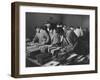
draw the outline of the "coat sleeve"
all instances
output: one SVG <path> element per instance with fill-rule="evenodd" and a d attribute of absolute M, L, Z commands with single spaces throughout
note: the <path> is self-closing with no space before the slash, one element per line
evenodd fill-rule
<path fill-rule="evenodd" d="M 45 32 L 44 33 L 45 36 L 44 37 L 46 38 L 45 43 L 48 43 L 50 39 L 49 35 Z"/>
<path fill-rule="evenodd" d="M 38 40 L 37 34 L 36 34 L 33 40 L 34 43 L 39 41 Z"/>

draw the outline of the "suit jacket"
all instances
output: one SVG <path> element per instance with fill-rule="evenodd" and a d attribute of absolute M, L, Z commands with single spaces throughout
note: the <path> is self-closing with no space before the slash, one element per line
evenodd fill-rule
<path fill-rule="evenodd" d="M 49 42 L 50 38 L 48 34 L 45 30 L 41 30 L 40 33 L 36 33 L 36 34 L 33 40 L 35 42 L 37 42 L 41 44 L 45 44 Z"/>

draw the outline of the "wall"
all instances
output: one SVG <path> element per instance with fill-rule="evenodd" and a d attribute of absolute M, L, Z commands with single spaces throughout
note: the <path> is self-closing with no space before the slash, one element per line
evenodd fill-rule
<path fill-rule="evenodd" d="M 26 37 L 28 38 L 32 38 L 34 35 L 36 25 L 37 26 L 41 26 L 45 24 L 46 23 L 50 22 L 51 23 L 58 24 L 62 23 L 66 25 L 67 26 L 71 26 L 75 27 L 80 26 L 83 28 L 89 28 L 89 16 L 87 15 L 76 15 L 62 14 L 55 14 L 47 13 L 49 14 L 45 13 L 32 13 L 28 12 L 27 14 L 26 12 Z"/>
<path fill-rule="evenodd" d="M 90 23 L 89 16 L 84 16 L 82 20 L 82 25 L 85 25 L 81 27 L 89 28 L 89 24 L 87 23 Z"/>
<path fill-rule="evenodd" d="M 100 54 L 98 54 L 98 73 L 96 74 L 88 74 L 72 75 L 56 76 L 49 77 L 45 77 L 31 78 L 25 78 L 17 79 L 10 77 L 11 60 L 10 61 L 11 57 L 11 2 L 14 1 L 16 0 L 13 0 L 1 0 L 0 5 L 0 11 L 1 9 L 0 14 L 0 65 L 1 63 L 0 68 L 0 80 L 100 80 Z M 98 34 L 99 32 L 98 37 L 98 47 L 100 47 L 100 26 L 99 28 L 100 24 L 100 0 L 17 0 L 15 1 L 27 1 L 32 2 L 47 3 L 63 4 L 66 4 L 83 5 L 94 6 L 98 6 L 99 11 L 98 12 Z M 100 49 L 98 49 L 98 53 L 100 53 Z"/>
<path fill-rule="evenodd" d="M 71 25 L 72 26 L 77 27 L 75 26 L 80 26 L 84 28 L 89 28 L 89 16 L 87 15 L 66 15 L 68 16 L 64 16 L 63 19 L 63 24 L 65 24 L 69 26 Z"/>
<path fill-rule="evenodd" d="M 61 16 L 58 14 L 53 14 L 41 13 L 43 14 L 39 13 L 27 13 L 26 16 L 26 30 L 27 36 L 28 38 L 32 36 L 34 33 L 34 28 L 37 26 L 41 26 L 48 22 L 48 21 L 52 23 L 60 23 L 61 21 Z M 31 33 L 30 34 L 30 32 L 31 32 Z"/>

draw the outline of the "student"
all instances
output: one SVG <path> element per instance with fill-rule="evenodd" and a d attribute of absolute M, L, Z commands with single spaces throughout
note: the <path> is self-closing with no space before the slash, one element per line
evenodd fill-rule
<path fill-rule="evenodd" d="M 75 50 L 77 54 L 85 54 L 87 49 L 86 50 L 86 45 L 89 45 L 84 43 L 87 42 L 83 40 L 83 35 L 84 37 L 83 30 L 82 31 L 81 27 L 77 27 L 74 31 L 75 35 L 76 33 L 77 39 L 77 44 L 78 42 L 76 49 Z"/>
<path fill-rule="evenodd" d="M 40 31 L 40 27 L 37 26 L 36 29 L 36 33 L 32 42 L 35 43 L 39 43 L 39 37 Z"/>
<path fill-rule="evenodd" d="M 36 29 L 36 34 L 33 40 L 34 44 L 36 42 L 40 44 L 48 44 L 48 43 L 50 39 L 50 38 L 44 27 L 43 26 L 39 28 L 38 26 Z"/>
<path fill-rule="evenodd" d="M 54 28 L 53 33 L 51 40 L 51 44 L 53 45 L 56 45 L 60 43 L 60 36 L 57 31 L 57 29 L 55 29 Z"/>
<path fill-rule="evenodd" d="M 81 28 L 82 27 L 76 27 L 76 30 L 75 28 L 74 32 L 77 36 L 78 37 L 82 37 L 83 36 L 83 32 Z"/>
<path fill-rule="evenodd" d="M 49 31 L 50 39 L 52 40 L 53 39 L 53 35 L 54 29 L 51 28 Z"/>
<path fill-rule="evenodd" d="M 77 40 L 78 37 L 77 36 L 74 32 L 74 27 L 70 27 L 70 28 L 67 32 L 67 38 L 70 44 L 71 43 L 73 46 L 74 44 Z"/>

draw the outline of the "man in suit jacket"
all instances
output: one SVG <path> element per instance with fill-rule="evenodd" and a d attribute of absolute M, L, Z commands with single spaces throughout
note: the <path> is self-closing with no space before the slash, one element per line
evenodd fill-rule
<path fill-rule="evenodd" d="M 47 44 L 49 42 L 50 38 L 48 34 L 45 29 L 41 27 L 42 28 L 37 28 L 36 30 L 36 34 L 33 40 L 34 44 L 36 42 L 40 44 Z"/>

